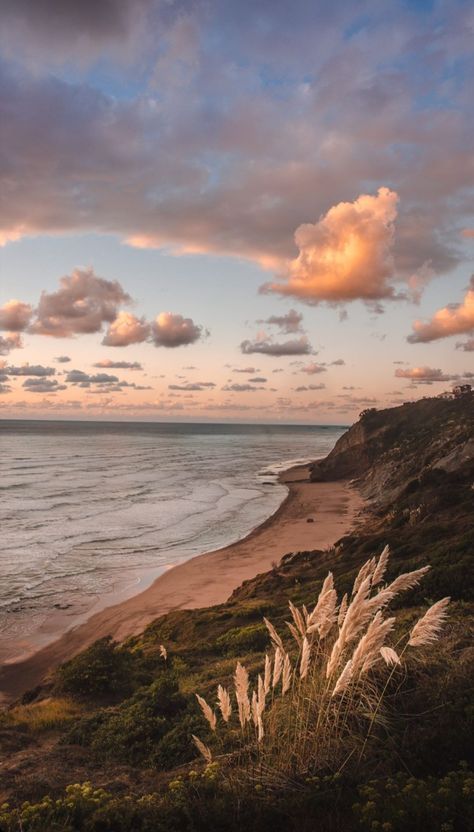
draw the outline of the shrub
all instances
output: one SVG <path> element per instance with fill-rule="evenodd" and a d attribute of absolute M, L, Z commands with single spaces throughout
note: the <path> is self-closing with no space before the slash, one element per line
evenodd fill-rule
<path fill-rule="evenodd" d="M 58 669 L 56 687 L 59 692 L 68 694 L 74 697 L 89 699 L 100 698 L 119 699 L 129 694 L 133 688 L 134 657 L 129 651 L 117 645 L 110 636 L 98 640 L 87 649 L 69 661 L 65 663 Z"/>
<path fill-rule="evenodd" d="M 373 781 L 359 788 L 361 801 L 354 805 L 354 812 L 363 830 L 372 830 L 376 832 L 450 832 L 472 832 L 474 825 L 474 774 L 464 769 L 449 773 L 441 779 L 430 777 L 426 779 L 418 779 L 402 773 L 383 781 Z"/>
<path fill-rule="evenodd" d="M 243 627 L 233 628 L 222 635 L 216 640 L 216 647 L 219 652 L 223 652 L 229 655 L 235 655 L 250 651 L 257 651 L 265 648 L 267 641 L 267 632 L 265 626 L 260 624 Z"/>

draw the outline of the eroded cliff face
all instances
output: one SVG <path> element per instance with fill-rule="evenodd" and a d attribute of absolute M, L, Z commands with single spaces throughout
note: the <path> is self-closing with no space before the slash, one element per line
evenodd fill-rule
<path fill-rule="evenodd" d="M 341 479 L 349 477 L 356 479 L 365 496 L 384 502 L 392 500 L 408 486 L 413 478 L 418 479 L 436 470 L 454 473 L 474 469 L 474 394 L 470 393 L 457 399 L 425 399 L 396 408 L 378 411 L 368 411 L 339 439 L 331 453 L 323 460 L 316 462 L 312 467 L 311 477 L 313 481 L 324 481 Z"/>

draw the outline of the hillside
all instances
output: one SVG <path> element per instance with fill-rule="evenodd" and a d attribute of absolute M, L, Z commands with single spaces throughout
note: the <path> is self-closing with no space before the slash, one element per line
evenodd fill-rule
<path fill-rule="evenodd" d="M 471 642 L 474 622 L 473 571 L 474 527 L 474 396 L 451 400 L 428 399 L 393 409 L 366 413 L 337 443 L 332 453 L 312 467 L 312 480 L 352 478 L 371 501 L 359 526 L 329 551 L 290 552 L 270 571 L 242 584 L 225 604 L 207 609 L 174 612 L 154 621 L 142 635 L 120 646 L 104 639 L 61 668 L 50 683 L 32 692 L 3 717 L 0 800 L 38 802 L 46 795 L 61 801 L 66 785 L 90 781 L 101 793 L 74 788 L 57 808 L 44 804 L 17 817 L 10 809 L 0 811 L 0 830 L 27 829 L 98 830 L 105 832 L 168 830 L 306 829 L 337 830 L 429 830 L 469 832 L 474 822 L 472 764 L 474 649 Z M 266 616 L 283 632 L 289 598 L 297 605 L 313 603 L 330 568 L 339 592 L 347 592 L 359 567 L 372 555 L 379 554 L 387 543 L 392 550 L 388 579 L 431 563 L 431 569 L 422 583 L 394 603 L 400 624 L 410 627 L 426 606 L 447 595 L 452 599 L 444 637 L 407 668 L 390 691 L 390 719 L 378 725 L 375 740 L 362 764 L 336 772 L 329 761 L 319 774 L 276 789 L 243 785 L 235 772 L 229 780 L 228 746 L 221 747 L 221 764 L 204 769 L 192 743 L 192 733 L 213 742 L 193 695 L 196 690 L 213 702 L 217 683 L 230 684 L 236 661 L 243 661 L 252 678 L 261 671 L 261 658 L 270 641 L 261 617 Z M 159 656 L 161 644 L 167 645 L 168 659 Z"/>

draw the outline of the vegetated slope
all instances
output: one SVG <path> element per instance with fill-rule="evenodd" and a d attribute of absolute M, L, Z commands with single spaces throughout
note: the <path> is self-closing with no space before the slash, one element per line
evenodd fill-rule
<path fill-rule="evenodd" d="M 111 796 L 103 799 L 101 826 L 82 819 L 73 829 L 127 830 L 268 828 L 303 829 L 369 829 L 372 819 L 392 830 L 445 828 L 470 829 L 465 774 L 444 778 L 462 759 L 472 764 L 474 649 L 472 645 L 474 610 L 472 565 L 474 545 L 474 396 L 452 400 L 428 399 L 389 410 L 367 413 L 343 436 L 327 459 L 313 465 L 313 479 L 353 477 L 372 503 L 357 529 L 329 551 L 289 553 L 275 569 L 241 585 L 226 603 L 209 609 L 173 612 L 153 622 L 142 635 L 119 647 L 103 640 L 64 666 L 51 684 L 35 692 L 5 718 L 1 734 L 6 753 L 0 774 L 1 798 L 39 799 L 48 792 L 57 798 L 67 784 L 88 780 L 109 790 Z M 432 568 L 420 586 L 406 595 L 398 614 L 408 627 L 432 601 L 450 594 L 452 604 L 444 638 L 421 660 L 410 666 L 392 698 L 393 716 L 388 726 L 380 726 L 380 750 L 342 782 L 332 780 L 334 772 L 328 771 L 326 783 L 298 784 L 293 793 L 267 796 L 247 793 L 244 800 L 228 794 L 212 772 L 189 783 L 185 776 L 179 780 L 176 768 L 195 758 L 191 734 L 207 739 L 205 726 L 193 695 L 197 690 L 213 702 L 217 682 L 230 684 L 236 660 L 244 661 L 251 674 L 261 672 L 261 654 L 269 642 L 261 616 L 266 615 L 283 630 L 289 598 L 298 604 L 313 604 L 329 568 L 333 571 L 339 593 L 347 592 L 361 563 L 381 550 L 387 542 L 392 550 L 389 577 L 430 563 Z M 351 805 L 359 798 L 376 806 L 359 822 Z M 447 816 L 430 797 L 442 787 Z M 166 644 L 169 659 L 160 658 L 160 644 Z M 419 816 L 419 825 L 410 825 L 407 813 Z M 358 788 L 372 788 L 370 795 L 357 796 Z M 139 803 L 143 793 L 154 793 L 154 799 Z M 74 805 L 84 800 L 82 793 L 70 799 Z M 407 784 L 407 771 L 420 779 Z M 380 783 L 367 787 L 367 781 L 376 777 Z M 388 800 L 386 786 L 390 781 L 393 792 Z M 399 780 L 389 778 L 401 768 Z M 1 823 L 0 830 L 18 828 Z M 170 779 L 181 786 L 164 786 Z"/>

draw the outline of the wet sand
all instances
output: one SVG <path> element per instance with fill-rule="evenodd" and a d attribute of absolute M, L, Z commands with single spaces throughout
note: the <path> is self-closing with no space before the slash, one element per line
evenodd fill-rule
<path fill-rule="evenodd" d="M 172 568 L 156 579 L 150 587 L 132 598 L 99 611 L 84 622 L 69 630 L 57 640 L 20 662 L 5 665 L 0 671 L 0 694 L 4 701 L 10 701 L 43 681 L 50 671 L 101 637 L 108 635 L 119 641 L 140 632 L 154 619 L 173 609 L 192 609 L 210 606 L 224 602 L 242 582 L 270 569 L 284 555 L 291 552 L 324 548 L 333 544 L 352 528 L 364 503 L 358 491 L 346 481 L 319 483 L 308 482 L 308 466 L 301 466 L 281 474 L 281 481 L 288 485 L 289 494 L 275 513 L 243 539 L 221 549 L 202 554 Z"/>

